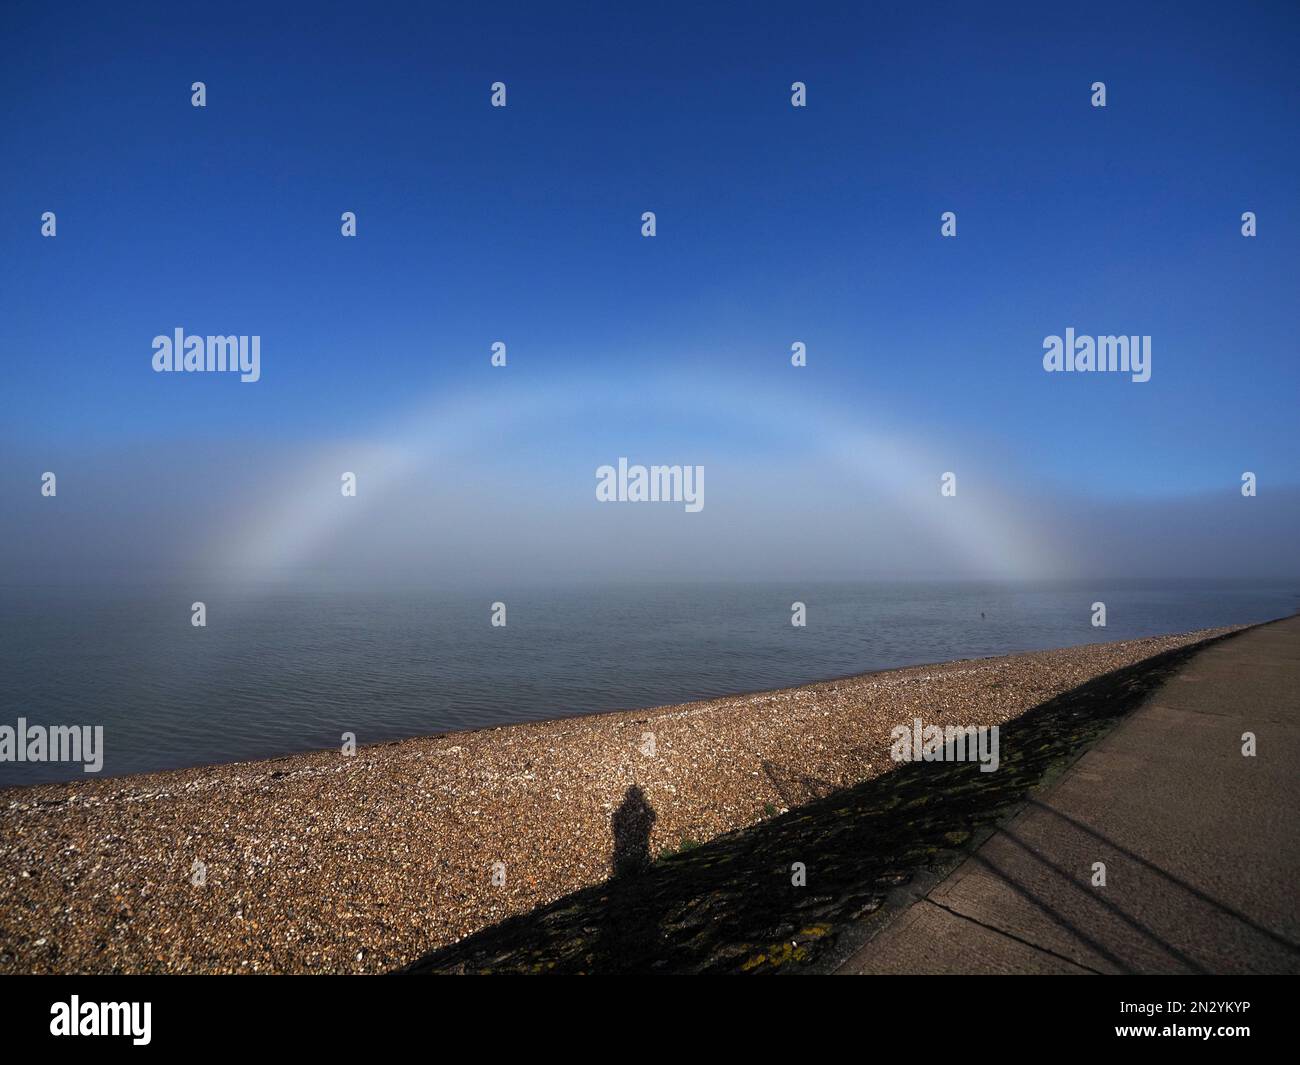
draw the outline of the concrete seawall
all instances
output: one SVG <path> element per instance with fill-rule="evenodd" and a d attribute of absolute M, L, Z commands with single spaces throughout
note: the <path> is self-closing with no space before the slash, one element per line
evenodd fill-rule
<path fill-rule="evenodd" d="M 1300 618 L 1291 618 L 1248 631 L 1196 654 L 1137 710 L 940 883 L 928 891 L 842 966 L 845 973 L 1300 973 L 1300 896 L 1295 886 L 1300 854 Z"/>

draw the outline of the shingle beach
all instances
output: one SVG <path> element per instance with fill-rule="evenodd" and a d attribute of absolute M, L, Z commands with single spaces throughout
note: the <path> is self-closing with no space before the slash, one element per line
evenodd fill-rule
<path fill-rule="evenodd" d="M 328 750 L 271 760 L 0 791 L 0 972 L 383 972 L 407 965 L 425 952 L 609 877 L 613 844 L 611 822 L 630 787 L 638 786 L 648 805 L 651 855 L 701 842 L 890 771 L 890 730 L 919 718 L 934 725 L 999 725 L 1091 679 L 1168 651 L 1237 630 L 1223 629 L 888 671 L 794 688 L 651 709 L 558 719 L 361 747 L 352 757 Z"/>

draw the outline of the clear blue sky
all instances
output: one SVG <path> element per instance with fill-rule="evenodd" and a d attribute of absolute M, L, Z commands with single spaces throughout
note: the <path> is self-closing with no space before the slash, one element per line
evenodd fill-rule
<path fill-rule="evenodd" d="M 246 439 L 284 448 L 381 432 L 412 397 L 491 389 L 490 342 L 508 342 L 510 386 L 524 390 L 570 379 L 633 389 L 649 375 L 709 373 L 728 383 L 738 409 L 755 389 L 880 413 L 922 438 L 937 435 L 1016 460 L 1035 482 L 1076 483 L 1103 501 L 1229 491 L 1245 468 L 1272 486 L 1297 483 L 1296 249 L 1300 248 L 1300 8 L 1298 4 L 1079 4 L 617 4 L 205 5 L 7 5 L 0 40 L 0 346 L 4 370 L 1 440 L 12 457 Z M 254 385 L 152 374 L 150 339 L 180 326 L 191 332 L 260 334 L 263 379 Z M 1044 374 L 1041 340 L 1070 326 L 1084 332 L 1152 335 L 1152 382 Z M 797 372 L 787 362 L 791 341 L 806 341 L 811 365 Z M 508 108 L 489 107 L 489 85 L 507 82 Z M 958 238 L 940 239 L 939 216 L 957 212 Z M 339 236 L 342 211 L 358 213 L 358 238 Z M 807 108 L 789 106 L 792 81 L 808 83 Z M 40 214 L 57 212 L 58 238 L 40 237 Z M 658 237 L 640 237 L 642 211 L 658 213 Z M 1258 213 L 1259 237 L 1239 235 L 1244 210 Z M 207 83 L 208 107 L 190 107 L 190 84 Z M 1108 107 L 1089 106 L 1095 80 L 1107 83 Z M 668 396 L 648 399 L 649 410 L 671 411 Z"/>

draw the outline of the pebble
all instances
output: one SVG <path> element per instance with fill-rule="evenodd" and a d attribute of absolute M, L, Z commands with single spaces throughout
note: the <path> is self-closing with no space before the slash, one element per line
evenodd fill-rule
<path fill-rule="evenodd" d="M 266 761 L 0 790 L 0 972 L 382 972 L 406 965 L 426 952 L 609 877 L 612 848 L 611 822 L 630 787 L 639 786 L 652 807 L 651 855 L 746 826 L 890 770 L 890 729 L 920 716 L 926 724 L 998 725 L 1083 682 L 1151 656 L 1234 630 L 1214 630 L 882 672 L 790 689 L 664 707 L 534 722 L 359 748 L 353 758 L 328 750 Z M 653 757 L 641 751 L 646 732 L 656 735 Z M 201 885 L 191 882 L 194 862 L 205 863 Z"/>

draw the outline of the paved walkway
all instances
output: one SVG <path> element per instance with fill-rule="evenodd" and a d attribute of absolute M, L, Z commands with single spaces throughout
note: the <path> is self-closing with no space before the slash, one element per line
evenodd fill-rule
<path fill-rule="evenodd" d="M 1215 645 L 1199 654 L 964 863 L 849 959 L 841 973 L 1300 973 L 1300 669 L 1300 617 L 1293 616 Z M 1242 756 L 1243 732 L 1256 735 L 1257 756 Z M 1095 862 L 1105 863 L 1105 887 L 1092 885 Z"/>

